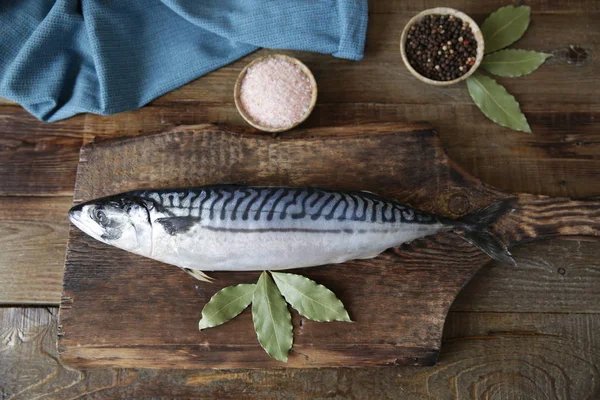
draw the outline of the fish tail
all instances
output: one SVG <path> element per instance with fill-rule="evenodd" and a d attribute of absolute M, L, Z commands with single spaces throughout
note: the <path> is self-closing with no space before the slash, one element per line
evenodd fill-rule
<path fill-rule="evenodd" d="M 507 213 L 514 211 L 514 199 L 506 199 L 490 205 L 484 208 L 455 221 L 455 226 L 461 229 L 463 238 L 487 254 L 493 259 L 513 266 L 517 265 L 508 249 L 505 245 L 494 233 L 490 231 L 490 226 L 496 222 L 499 218 Z"/>

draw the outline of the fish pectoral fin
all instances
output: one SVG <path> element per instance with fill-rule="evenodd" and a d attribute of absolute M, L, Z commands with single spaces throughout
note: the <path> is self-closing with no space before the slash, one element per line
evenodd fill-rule
<path fill-rule="evenodd" d="M 211 283 L 215 280 L 211 277 L 201 271 L 188 268 L 182 268 L 184 271 L 196 279 L 202 281 L 206 282 Z"/>
<path fill-rule="evenodd" d="M 155 221 L 160 224 L 169 235 L 173 236 L 179 233 L 183 233 L 188 231 L 193 225 L 199 221 L 199 218 L 186 216 L 184 217 L 176 217 L 160 218 Z"/>

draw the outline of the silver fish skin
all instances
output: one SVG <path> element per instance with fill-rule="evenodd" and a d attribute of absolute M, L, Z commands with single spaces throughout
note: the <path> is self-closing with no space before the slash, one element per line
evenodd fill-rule
<path fill-rule="evenodd" d="M 138 190 L 95 200 L 75 206 L 69 213 L 70 220 L 81 230 L 99 241 L 134 253 L 180 267 L 201 279 L 207 278 L 201 271 L 281 270 L 345 262 L 349 260 L 372 258 L 389 248 L 426 236 L 454 229 L 462 230 L 465 238 L 495 258 L 513 263 L 507 249 L 485 228 L 508 210 L 509 204 L 497 203 L 463 220 L 453 220 L 428 214 L 368 192 L 351 191 L 347 192 L 313 188 L 275 187 L 257 187 L 238 185 L 213 185 L 198 188 L 163 190 Z"/>

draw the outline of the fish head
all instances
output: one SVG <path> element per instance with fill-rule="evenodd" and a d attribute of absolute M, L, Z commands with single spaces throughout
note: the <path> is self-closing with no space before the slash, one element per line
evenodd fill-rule
<path fill-rule="evenodd" d="M 117 195 L 86 202 L 73 207 L 69 212 L 69 219 L 75 226 L 93 238 L 109 245 L 141 255 L 150 256 L 152 249 L 152 226 L 150 214 L 153 205 L 144 199 L 132 196 Z"/>

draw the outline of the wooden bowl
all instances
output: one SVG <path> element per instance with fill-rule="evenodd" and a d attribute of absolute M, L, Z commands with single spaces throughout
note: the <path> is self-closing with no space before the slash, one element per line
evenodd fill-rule
<path fill-rule="evenodd" d="M 426 10 L 413 17 L 406 25 L 402 33 L 400 41 L 400 50 L 402 58 L 406 66 L 413 76 L 425 83 L 437 86 L 447 86 L 452 85 L 464 80 L 474 73 L 481 63 L 484 55 L 484 40 L 483 35 L 479 27 L 474 20 L 464 13 L 455 9 L 443 7 L 439 7 Z M 413 68 L 407 58 L 405 47 L 407 36 L 410 27 L 427 15 L 433 15 L 451 15 L 468 23 L 477 42 L 477 53 L 475 63 L 467 73 L 456 79 L 449 81 L 441 81 L 433 80 L 422 75 Z"/>
<path fill-rule="evenodd" d="M 317 83 L 312 73 L 308 67 L 296 58 L 280 54 L 273 54 L 266 56 L 257 58 L 244 67 L 237 78 L 234 88 L 234 99 L 237 110 L 246 121 L 255 128 L 268 132 L 282 132 L 294 128 L 305 120 L 310 115 L 314 108 L 317 100 Z M 296 65 L 307 75 L 312 87 L 312 95 L 310 104 L 308 109 L 304 116 L 299 120 L 288 126 L 275 128 L 267 126 L 263 126 L 253 120 L 243 107 L 241 103 L 240 96 L 241 85 L 249 68 L 258 63 L 271 58 L 276 58 L 284 60 Z"/>

